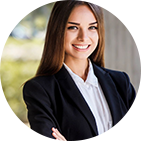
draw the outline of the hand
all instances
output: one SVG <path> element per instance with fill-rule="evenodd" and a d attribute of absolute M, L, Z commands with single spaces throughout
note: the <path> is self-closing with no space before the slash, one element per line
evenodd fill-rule
<path fill-rule="evenodd" d="M 56 129 L 53 127 L 52 130 L 53 131 L 52 134 L 54 138 L 55 136 L 56 140 L 67 141 L 63 135 Z"/>

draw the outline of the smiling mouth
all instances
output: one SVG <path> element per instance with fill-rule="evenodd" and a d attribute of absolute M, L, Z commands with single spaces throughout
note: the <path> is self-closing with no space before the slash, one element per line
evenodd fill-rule
<path fill-rule="evenodd" d="M 75 45 L 73 44 L 72 46 L 78 49 L 83 50 L 84 50 L 90 47 L 90 45 Z"/>

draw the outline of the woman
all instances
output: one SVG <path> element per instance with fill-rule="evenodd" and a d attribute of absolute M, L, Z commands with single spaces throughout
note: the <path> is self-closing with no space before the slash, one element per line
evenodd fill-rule
<path fill-rule="evenodd" d="M 70 0 L 68 1 L 62 1 L 56 2 L 52 11 L 47 30 L 44 49 L 41 61 L 35 77 L 30 80 L 24 85 L 23 92 L 24 99 L 28 110 L 28 118 L 32 129 L 37 132 L 48 137 L 60 140 L 80 140 L 90 138 L 98 135 L 108 130 L 121 120 L 122 118 L 127 112 L 131 106 L 135 98 L 135 91 L 126 73 L 104 69 L 104 25 L 103 16 L 101 8 L 94 4 L 78 1 Z"/>

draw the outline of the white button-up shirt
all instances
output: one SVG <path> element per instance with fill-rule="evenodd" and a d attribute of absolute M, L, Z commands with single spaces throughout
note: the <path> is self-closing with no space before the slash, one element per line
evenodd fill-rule
<path fill-rule="evenodd" d="M 90 60 L 89 61 L 89 69 L 86 81 L 85 81 L 80 77 L 73 72 L 72 71 L 64 62 L 64 65 L 65 67 L 71 76 L 81 93 L 88 105 L 96 121 L 98 131 L 99 135 L 108 130 L 112 127 L 112 120 L 111 113 L 109 109 L 108 105 L 102 90 L 97 78 L 94 73 L 93 67 Z"/>

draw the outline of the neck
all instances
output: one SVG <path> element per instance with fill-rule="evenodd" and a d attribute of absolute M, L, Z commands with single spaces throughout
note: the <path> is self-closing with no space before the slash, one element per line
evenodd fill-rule
<path fill-rule="evenodd" d="M 65 61 L 64 61 L 67 66 L 77 75 L 83 79 L 85 81 L 87 77 L 89 65 L 88 59 L 84 59 L 86 60 L 82 59 L 83 60 L 80 59 L 73 60 L 73 59 L 68 61 L 66 58 Z"/>

